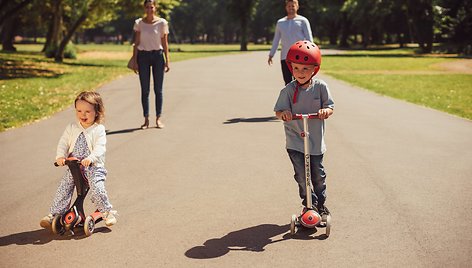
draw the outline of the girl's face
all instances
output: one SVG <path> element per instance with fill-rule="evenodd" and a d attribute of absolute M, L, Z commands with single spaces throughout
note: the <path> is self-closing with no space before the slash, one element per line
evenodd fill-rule
<path fill-rule="evenodd" d="M 293 71 L 293 75 L 297 81 L 301 84 L 303 84 L 310 80 L 313 74 L 315 70 L 315 65 L 307 65 L 295 63 L 291 63 Z"/>
<path fill-rule="evenodd" d="M 96 112 L 94 107 L 95 106 L 83 100 L 78 100 L 75 105 L 76 111 L 76 115 L 77 119 L 84 128 L 87 128 L 93 125 L 95 121 L 96 116 Z"/>
<path fill-rule="evenodd" d="M 148 2 L 146 3 L 144 8 L 147 15 L 153 15 L 155 12 L 156 8 L 154 2 Z"/>

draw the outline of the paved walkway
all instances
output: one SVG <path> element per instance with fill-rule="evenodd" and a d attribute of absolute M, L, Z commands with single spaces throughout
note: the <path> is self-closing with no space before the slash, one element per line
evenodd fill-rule
<path fill-rule="evenodd" d="M 472 265 L 472 199 L 469 195 L 472 191 L 472 125 L 470 121 L 386 97 L 382 97 L 321 75 L 330 85 L 337 106 L 334 116 L 327 121 L 328 150 L 325 160 L 328 176 L 328 205 L 333 214 L 333 227 L 330 239 L 324 239 L 322 230 L 312 234 L 304 232 L 293 238 L 288 234 L 290 215 L 300 210 L 296 185 L 293 181 L 290 162 L 284 150 L 284 136 L 281 122 L 274 120 L 272 109 L 282 84 L 279 66 L 267 67 L 265 51 L 244 54 L 192 60 L 173 64 L 165 82 L 164 129 L 136 130 L 142 122 L 137 76 L 129 74 L 100 88 L 106 103 L 108 136 L 107 167 L 109 171 L 107 186 L 112 203 L 120 214 L 117 225 L 109 229 L 101 224 L 93 236 L 57 237 L 40 228 L 37 221 L 47 213 L 63 169 L 52 167 L 57 141 L 65 126 L 74 116 L 71 107 L 48 119 L 22 128 L 0 133 L 0 163 L 2 167 L 0 183 L 0 262 L 2 267 L 70 266 L 197 267 L 327 267 L 391 267 L 395 266 L 432 267 L 464 267 Z M 88 212 L 93 208 L 87 199 Z"/>

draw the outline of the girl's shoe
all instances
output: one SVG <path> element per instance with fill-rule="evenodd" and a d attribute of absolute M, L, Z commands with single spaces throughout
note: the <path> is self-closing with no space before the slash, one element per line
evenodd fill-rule
<path fill-rule="evenodd" d="M 149 126 L 149 121 L 148 117 L 145 117 L 145 121 L 143 125 L 141 125 L 141 129 L 147 129 Z"/>
<path fill-rule="evenodd" d="M 164 125 L 161 121 L 159 117 L 157 117 L 156 120 L 156 127 L 161 129 L 164 128 Z"/>
<path fill-rule="evenodd" d="M 50 229 L 52 224 L 53 216 L 52 214 L 48 214 L 48 215 L 42 218 L 40 222 L 40 226 L 46 229 Z"/>
<path fill-rule="evenodd" d="M 116 213 L 117 215 L 117 211 L 113 210 L 109 210 L 111 211 L 104 212 L 102 213 L 102 217 L 105 221 L 106 226 L 112 226 L 112 225 L 116 224 L 117 220 L 115 216 Z"/>

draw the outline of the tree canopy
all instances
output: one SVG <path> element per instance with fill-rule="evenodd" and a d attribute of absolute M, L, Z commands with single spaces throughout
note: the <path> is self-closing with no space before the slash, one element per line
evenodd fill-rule
<path fill-rule="evenodd" d="M 300 6 L 299 13 L 310 20 L 315 41 L 345 47 L 356 45 L 398 44 L 417 43 L 423 52 L 431 52 L 433 43 L 443 43 L 451 46 L 458 52 L 472 53 L 472 1 L 454 0 L 299 0 Z M 53 51 L 52 56 L 61 62 L 65 46 L 72 40 L 76 42 L 93 42 L 97 36 L 106 37 L 121 42 L 132 39 L 132 21 L 144 14 L 143 1 L 113 0 L 85 0 L 81 1 L 63 0 L 0 0 L 0 28 L 2 39 L 3 50 L 14 50 L 13 38 L 17 36 L 46 38 L 44 51 Z M 166 18 L 170 23 L 170 41 L 192 43 L 202 42 L 215 43 L 241 43 L 241 50 L 247 50 L 247 42 L 268 43 L 272 41 L 276 21 L 285 15 L 284 1 L 262 0 L 157 0 L 159 16 Z"/>

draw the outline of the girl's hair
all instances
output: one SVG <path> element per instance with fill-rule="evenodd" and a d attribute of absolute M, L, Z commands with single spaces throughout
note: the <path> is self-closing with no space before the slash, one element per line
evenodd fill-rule
<path fill-rule="evenodd" d="M 157 4 L 155 0 L 144 0 L 143 6 L 144 5 L 145 7 L 147 3 L 151 3 L 157 6 Z"/>
<path fill-rule="evenodd" d="M 104 119 L 105 114 L 105 110 L 103 102 L 101 97 L 99 93 L 91 91 L 84 91 L 79 94 L 76 98 L 74 102 L 74 106 L 76 105 L 77 101 L 81 100 L 85 101 L 94 106 L 95 111 L 96 113 L 96 117 L 94 122 L 99 123 L 101 123 Z"/>
<path fill-rule="evenodd" d="M 285 4 L 287 4 L 291 2 L 296 2 L 298 5 L 298 0 L 285 0 Z"/>

